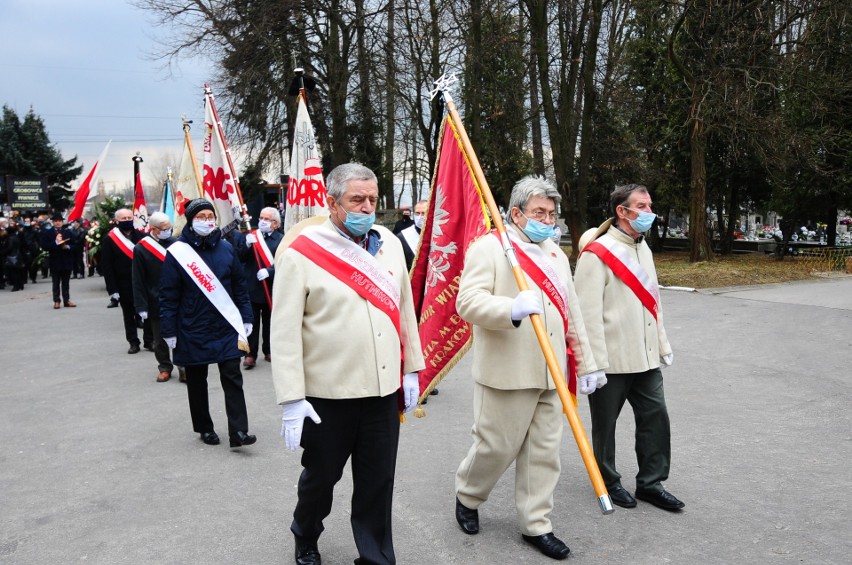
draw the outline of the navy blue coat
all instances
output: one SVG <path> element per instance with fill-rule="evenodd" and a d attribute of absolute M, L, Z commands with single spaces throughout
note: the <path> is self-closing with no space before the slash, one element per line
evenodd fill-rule
<path fill-rule="evenodd" d="M 260 304 L 266 304 L 267 300 L 262 281 L 257 281 L 257 273 L 260 268 L 258 265 L 253 246 L 245 245 L 243 237 L 243 243 L 242 247 L 238 248 L 238 253 L 244 264 L 244 272 L 250 298 L 253 303 Z M 274 259 L 278 246 L 284 237 L 279 231 L 274 231 L 265 236 L 265 241 Z M 266 280 L 270 295 L 271 295 L 275 272 L 274 264 L 268 268 L 269 276 Z"/>
<path fill-rule="evenodd" d="M 178 337 L 173 359 L 174 363 L 182 366 L 205 365 L 242 357 L 244 353 L 237 346 L 237 332 L 215 308 L 199 289 L 172 254 L 168 253 L 162 267 L 159 298 L 161 333 L 162 337 Z M 231 297 L 241 314 L 243 323 L 253 323 L 252 313 L 241 264 L 232 245 L 221 239 L 221 232 L 217 230 L 207 238 L 201 238 L 188 227 L 183 230 L 179 241 L 190 244 L 216 276 Z"/>
<path fill-rule="evenodd" d="M 40 239 L 40 244 L 41 248 L 49 253 L 49 264 L 51 271 L 55 272 L 66 271 L 72 271 L 74 264 L 74 247 L 72 242 L 73 236 L 69 228 L 63 227 L 58 231 L 50 225 L 50 229 L 45 229 L 41 232 Z M 67 247 L 61 247 L 56 245 L 56 238 L 58 233 L 62 234 L 63 239 L 67 241 Z"/>

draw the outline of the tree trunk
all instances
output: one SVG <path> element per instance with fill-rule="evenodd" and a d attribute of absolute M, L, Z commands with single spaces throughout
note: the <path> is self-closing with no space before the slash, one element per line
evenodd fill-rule
<path fill-rule="evenodd" d="M 541 175 L 545 174 L 545 168 L 540 104 L 538 90 L 538 81 L 537 66 L 535 58 L 532 52 L 530 53 L 529 70 L 530 79 L 529 88 L 531 119 L 532 152 L 533 158 L 533 168 L 535 173 Z"/>
<path fill-rule="evenodd" d="M 703 123 L 699 120 L 693 120 L 693 130 L 690 140 L 691 166 L 690 217 L 690 262 L 713 259 L 712 245 L 707 227 L 706 217 L 706 145 L 707 137 Z"/>
<path fill-rule="evenodd" d="M 385 208 L 394 207 L 395 201 L 394 181 L 395 171 L 394 155 L 395 137 L 395 96 L 396 92 L 395 41 L 395 0 L 388 0 L 388 14 L 386 52 L 386 114 L 384 160 L 384 167 L 383 191 L 385 195 Z"/>
<path fill-rule="evenodd" d="M 592 0 L 589 15 L 589 30 L 588 37 L 585 43 L 585 52 L 583 57 L 582 78 L 584 86 L 583 95 L 584 100 L 582 112 L 582 137 L 580 141 L 580 152 L 577 170 L 577 180 L 575 188 L 575 220 L 578 226 L 577 234 L 582 234 L 587 228 L 588 193 L 589 173 L 592 149 L 594 141 L 592 118 L 595 107 L 597 91 L 595 87 L 594 77 L 597 66 L 597 49 L 601 20 L 602 0 Z"/>

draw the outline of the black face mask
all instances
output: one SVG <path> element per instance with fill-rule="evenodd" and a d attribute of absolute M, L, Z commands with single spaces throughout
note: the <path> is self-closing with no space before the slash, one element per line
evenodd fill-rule
<path fill-rule="evenodd" d="M 119 221 L 117 225 L 121 231 L 130 231 L 134 228 L 134 224 L 133 220 L 126 220 L 124 221 Z"/>

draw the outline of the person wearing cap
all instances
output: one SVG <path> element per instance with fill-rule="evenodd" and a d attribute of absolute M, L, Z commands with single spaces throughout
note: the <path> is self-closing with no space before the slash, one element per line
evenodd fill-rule
<path fill-rule="evenodd" d="M 249 370 L 255 367 L 259 351 L 263 352 L 265 361 L 271 361 L 270 323 L 271 307 L 270 300 L 275 276 L 274 257 L 283 236 L 278 230 L 281 222 L 280 214 L 275 207 L 265 207 L 259 212 L 258 229 L 244 235 L 245 244 L 238 250 L 244 265 L 244 271 L 252 307 L 255 329 L 249 337 L 250 351 L 244 360 L 244 368 Z M 261 334 L 263 339 L 261 344 Z"/>
<path fill-rule="evenodd" d="M 118 302 L 121 307 L 126 340 L 129 344 L 128 354 L 137 354 L 140 350 L 140 343 L 136 318 L 136 312 L 133 301 L 132 270 L 132 263 L 135 246 L 146 234 L 135 229 L 132 210 L 122 207 L 114 213 L 114 226 L 103 238 L 99 263 L 106 285 L 107 292 L 112 303 Z M 146 348 L 153 348 L 147 327 L 142 333 Z"/>
<path fill-rule="evenodd" d="M 399 409 L 414 409 L 419 392 L 418 373 L 424 366 L 411 289 L 401 244 L 388 229 L 374 224 L 378 189 L 375 173 L 361 164 L 349 163 L 337 166 L 327 177 L 329 217 L 320 224 L 305 225 L 285 249 L 279 246 L 273 295 L 272 326 L 272 373 L 277 403 L 282 405 L 282 435 L 287 450 L 303 448 L 296 506 L 290 528 L 295 537 L 295 559 L 298 564 L 321 563 L 318 541 L 332 508 L 334 488 L 350 460 L 353 485 L 350 519 L 360 564 L 388 565 L 396 563 L 392 534 L 392 503 L 400 424 Z"/>
<path fill-rule="evenodd" d="M 414 225 L 414 220 L 411 215 L 411 206 L 405 205 L 400 208 L 401 214 L 401 218 L 395 223 L 392 230 L 393 234 L 397 235 L 405 229 L 409 227 Z"/>
<path fill-rule="evenodd" d="M 77 305 L 70 300 L 70 279 L 74 264 L 73 236 L 70 229 L 64 225 L 62 214 L 52 214 L 50 225 L 46 226 L 40 237 L 40 247 L 49 253 L 49 264 L 52 281 L 53 299 L 53 309 L 59 309 L 61 297 L 65 307 L 73 307 Z"/>
<path fill-rule="evenodd" d="M 565 559 L 571 549 L 555 535 L 550 517 L 554 504 L 554 491 L 560 477 L 560 446 L 564 424 L 562 405 L 529 316 L 539 314 L 569 389 L 587 394 L 606 384 L 589 345 L 572 281 L 568 257 L 550 240 L 557 217 L 556 208 L 561 198 L 555 186 L 541 176 L 528 176 L 519 180 L 512 189 L 506 230 L 530 289 L 520 293 L 497 232 L 484 236 L 470 246 L 459 285 L 457 307 L 459 315 L 473 326 L 473 372 L 474 389 L 472 445 L 456 471 L 456 520 L 467 535 L 479 533 L 479 507 L 487 501 L 497 481 L 514 461 L 516 477 L 514 494 L 518 525 L 522 539 L 552 559 Z M 573 386 L 577 374 L 581 387 Z"/>
<path fill-rule="evenodd" d="M 256 436 L 250 434 L 240 364 L 243 354 L 248 350 L 247 337 L 252 331 L 252 313 L 241 264 L 233 246 L 222 238 L 222 233 L 217 224 L 214 206 L 207 199 L 190 200 L 185 209 L 186 224 L 178 240 L 169 246 L 162 268 L 159 298 L 160 331 L 166 344 L 173 350 L 173 363 L 185 367 L 188 398 L 193 429 L 205 444 L 214 445 L 221 443 L 209 412 L 207 376 L 209 364 L 217 364 L 224 394 L 230 444 L 231 448 L 255 444 Z"/>
<path fill-rule="evenodd" d="M 167 248 L 177 240 L 172 235 L 172 224 L 168 216 L 161 212 L 155 212 L 150 215 L 148 222 L 150 230 L 146 237 L 142 238 L 134 249 L 132 264 L 133 302 L 139 317 L 150 324 L 154 352 L 158 365 L 159 374 L 156 378 L 156 382 L 165 382 L 169 380 L 174 367 L 170 357 L 170 350 L 162 338 L 160 330 L 159 301 L 160 278 Z M 185 383 L 185 373 L 180 370 L 181 381 Z"/>
<path fill-rule="evenodd" d="M 669 511 L 678 511 L 686 505 L 663 487 L 669 475 L 671 454 L 670 425 L 664 393 L 662 367 L 672 365 L 673 353 L 664 328 L 658 281 L 652 253 L 643 234 L 652 228 L 656 216 L 652 211 L 652 200 L 647 188 L 637 183 L 616 187 L 609 197 L 613 217 L 598 227 L 586 231 L 578 242 L 579 256 L 575 273 L 575 284 L 587 330 L 595 357 L 605 370 L 609 385 L 589 396 L 593 449 L 601 474 L 613 503 L 624 508 L 634 508 L 639 499 Z M 634 497 L 622 486 L 620 473 L 616 470 L 616 423 L 625 401 L 631 405 L 635 420 L 635 448 L 638 464 Z"/>

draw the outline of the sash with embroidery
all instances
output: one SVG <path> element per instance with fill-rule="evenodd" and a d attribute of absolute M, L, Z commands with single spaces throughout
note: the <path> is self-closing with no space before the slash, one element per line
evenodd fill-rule
<path fill-rule="evenodd" d="M 238 349 L 249 353 L 249 348 L 241 314 L 228 293 L 211 269 L 190 245 L 182 241 L 178 241 L 169 246 L 167 252 L 174 257 L 202 293 L 233 328 L 238 333 Z"/>
<path fill-rule="evenodd" d="M 659 287 L 653 284 L 649 276 L 642 266 L 631 256 L 627 248 L 621 245 L 607 233 L 596 240 L 590 243 L 584 248 L 582 252 L 592 252 L 602 260 L 610 269 L 635 295 L 656 320 L 659 304 Z"/>
<path fill-rule="evenodd" d="M 165 256 L 167 251 L 159 242 L 149 235 L 138 242 L 142 246 L 158 259 L 162 262 L 165 260 Z"/>
<path fill-rule="evenodd" d="M 133 251 L 135 244 L 129 239 L 116 227 L 115 227 L 108 232 L 108 236 L 115 242 L 118 247 L 128 258 L 133 259 Z"/>
<path fill-rule="evenodd" d="M 259 263 L 259 268 L 270 268 L 275 260 L 265 240 L 265 238 L 260 230 L 253 230 L 248 233 L 254 234 L 257 242 L 256 244 L 260 253 L 256 253 L 255 256 Z"/>
<path fill-rule="evenodd" d="M 401 340 L 399 303 L 400 295 L 396 282 L 390 277 L 373 256 L 352 241 L 333 233 L 319 226 L 308 226 L 288 247 L 298 252 L 345 284 L 390 318 Z"/>
<path fill-rule="evenodd" d="M 400 232 L 400 235 L 402 235 L 412 252 L 416 254 L 418 247 L 420 239 L 420 235 L 416 230 L 415 226 L 411 226 L 405 229 Z"/>
<path fill-rule="evenodd" d="M 576 366 L 573 352 L 567 343 L 567 338 L 569 325 L 568 292 L 558 273 L 543 251 L 538 245 L 521 240 L 510 228 L 506 232 L 513 246 L 521 268 L 546 295 L 558 310 L 563 320 L 568 370 L 567 383 L 573 399 L 576 403 L 577 390 L 576 385 Z M 493 234 L 499 238 L 498 232 L 492 230 Z"/>

